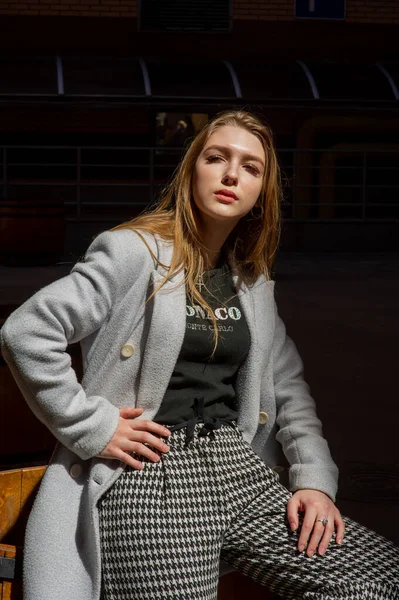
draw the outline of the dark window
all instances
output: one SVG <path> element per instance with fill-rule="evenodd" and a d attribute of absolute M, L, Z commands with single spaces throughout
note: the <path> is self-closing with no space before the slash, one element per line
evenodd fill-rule
<path fill-rule="evenodd" d="M 139 4 L 139 13 L 138 26 L 140 30 L 176 31 L 221 32 L 231 31 L 231 0 L 142 0 Z"/>
<path fill-rule="evenodd" d="M 184 98 L 220 98 L 235 99 L 236 95 L 229 70 L 222 61 L 214 62 L 203 62 L 178 60 L 163 62 L 148 59 L 147 63 L 152 96 L 167 98 L 175 97 Z"/>
<path fill-rule="evenodd" d="M 392 88 L 384 74 L 374 65 L 347 63 L 337 63 L 329 62 L 314 64 L 308 62 L 307 65 L 316 83 L 321 99 L 371 101 L 390 101 L 395 100 Z"/>
<path fill-rule="evenodd" d="M 20 94 L 27 95 L 58 95 L 57 78 L 57 66 L 55 57 L 34 58 L 24 57 L 8 57 L 0 59 L 0 94 L 5 94 L 16 95 Z"/>
<path fill-rule="evenodd" d="M 62 59 L 65 95 L 83 95 L 118 96 L 122 95 L 133 96 L 145 96 L 143 74 L 138 60 L 101 57 L 67 57 Z"/>
<path fill-rule="evenodd" d="M 243 98 L 264 99 L 303 99 L 312 100 L 313 96 L 309 82 L 302 68 L 296 63 L 277 64 L 245 63 L 233 62 L 233 66 L 237 75 L 241 88 Z"/>
<path fill-rule="evenodd" d="M 310 18 L 333 19 L 345 19 L 346 4 L 346 0 L 296 0 L 295 7 L 295 16 L 301 18 Z"/>

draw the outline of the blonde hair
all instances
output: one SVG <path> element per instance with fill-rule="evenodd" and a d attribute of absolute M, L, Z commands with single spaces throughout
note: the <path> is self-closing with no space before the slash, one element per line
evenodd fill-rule
<path fill-rule="evenodd" d="M 128 228 L 133 230 L 140 235 L 140 231 L 158 235 L 174 243 L 173 257 L 170 266 L 162 265 L 168 269 L 167 274 L 150 298 L 174 275 L 183 269 L 185 270 L 184 280 L 188 296 L 192 301 L 196 301 L 209 311 L 214 325 L 215 339 L 214 352 L 217 346 L 218 330 L 212 309 L 199 292 L 196 287 L 205 268 L 205 249 L 200 234 L 197 208 L 192 197 L 193 178 L 196 162 L 211 135 L 218 129 L 225 126 L 233 126 L 245 129 L 259 139 L 264 150 L 266 159 L 261 191 L 258 199 L 252 210 L 240 220 L 226 240 L 225 247 L 239 274 L 239 279 L 251 286 L 261 274 L 271 280 L 271 270 L 279 241 L 281 229 L 280 204 L 282 191 L 281 184 L 281 176 L 273 141 L 273 135 L 268 125 L 257 116 L 244 110 L 229 110 L 219 113 L 210 120 L 194 138 L 177 167 L 171 181 L 161 192 L 160 200 L 156 207 L 146 211 L 137 217 L 115 227 L 110 231 Z"/>

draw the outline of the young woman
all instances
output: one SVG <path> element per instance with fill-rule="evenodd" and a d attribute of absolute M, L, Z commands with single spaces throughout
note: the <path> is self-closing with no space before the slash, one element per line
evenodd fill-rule
<path fill-rule="evenodd" d="M 399 600 L 399 551 L 390 542 L 339 514 L 334 502 L 337 485 L 337 469 L 331 458 L 302 370 L 302 361 L 276 310 L 271 269 L 279 237 L 280 180 L 271 131 L 255 116 L 242 110 L 218 114 L 194 139 L 158 206 L 151 212 L 97 236 L 70 274 L 38 291 L 9 317 L 1 330 L 2 351 L 27 402 L 60 441 L 43 480 L 27 527 L 24 563 L 25 600 L 165 600 L 215 600 L 221 559 L 285 598 L 352 600 Z M 79 384 L 65 347 L 80 340 L 85 374 Z M 284 454 L 289 464 L 289 490 L 281 485 L 272 466 L 282 464 Z"/>

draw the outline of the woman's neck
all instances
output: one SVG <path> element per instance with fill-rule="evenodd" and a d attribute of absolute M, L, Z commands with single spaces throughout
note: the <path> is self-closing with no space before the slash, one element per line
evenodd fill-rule
<path fill-rule="evenodd" d="M 209 253 L 211 252 L 206 252 L 206 254 L 204 258 L 204 270 L 211 270 L 215 268 L 219 260 L 221 252 L 221 250 L 220 249 L 217 253 L 215 252 Z"/>
<path fill-rule="evenodd" d="M 204 263 L 205 270 L 213 269 L 218 262 L 223 246 L 232 230 L 230 226 L 217 229 L 215 228 L 209 229 L 205 228 L 202 232 L 202 235 Z"/>

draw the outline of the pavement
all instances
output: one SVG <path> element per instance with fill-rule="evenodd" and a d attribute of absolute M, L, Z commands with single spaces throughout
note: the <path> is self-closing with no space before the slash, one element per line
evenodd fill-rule
<path fill-rule="evenodd" d="M 289 335 L 295 341 L 303 361 L 305 378 L 316 401 L 319 416 L 334 459 L 340 468 L 340 485 L 337 503 L 342 513 L 381 533 L 399 545 L 399 448 L 398 425 L 399 420 L 398 365 L 399 315 L 399 254 L 391 253 L 326 253 L 322 254 L 285 252 L 278 255 L 274 271 L 276 300 Z M 63 262 L 49 267 L 0 267 L 0 317 L 5 317 L 13 307 L 20 304 L 41 287 L 67 274 L 74 263 Z"/>

